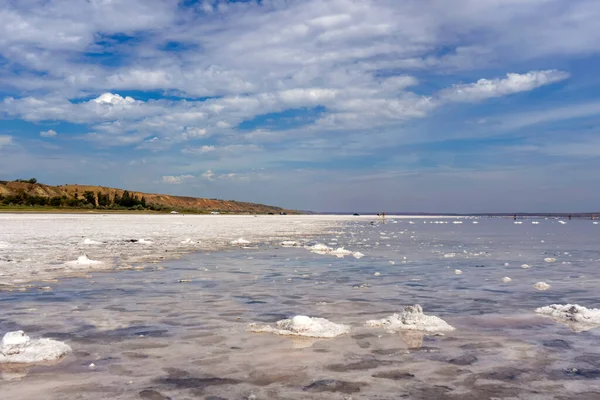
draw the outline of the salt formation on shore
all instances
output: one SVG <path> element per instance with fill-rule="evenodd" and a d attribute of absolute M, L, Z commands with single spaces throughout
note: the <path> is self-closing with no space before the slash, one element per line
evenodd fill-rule
<path fill-rule="evenodd" d="M 238 245 L 242 246 L 250 244 L 251 242 L 242 238 L 241 238 L 234 240 L 229 243 L 233 245 Z"/>
<path fill-rule="evenodd" d="M 32 363 L 57 360 L 71 351 L 71 347 L 64 343 L 50 339 L 42 339 L 32 340 L 22 331 L 14 331 L 5 334 L 0 345 L 0 363 Z"/>
<path fill-rule="evenodd" d="M 364 254 L 357 252 L 353 252 L 342 247 L 335 249 L 326 245 L 321 243 L 318 243 L 312 246 L 308 246 L 305 248 L 314 253 L 322 255 L 332 255 L 341 258 L 351 255 L 357 259 L 363 258 Z"/>
<path fill-rule="evenodd" d="M 548 284 L 544 282 L 537 282 L 534 286 L 534 288 L 540 291 L 544 291 L 550 288 L 551 286 Z"/>
<path fill-rule="evenodd" d="M 277 321 L 275 328 L 268 325 L 249 324 L 248 331 L 258 333 L 271 333 L 280 335 L 299 336 L 318 338 L 333 338 L 350 332 L 350 326 L 334 323 L 323 318 L 313 318 L 305 316 L 295 316 L 294 318 Z"/>
<path fill-rule="evenodd" d="M 68 276 L 101 267 L 107 269 L 121 265 L 129 265 L 174 259 L 194 251 L 215 251 L 232 247 L 230 242 L 240 237 L 254 244 L 298 240 L 301 246 L 311 235 L 325 235 L 345 224 L 352 217 L 340 216 L 294 216 L 292 221 L 289 217 L 274 216 L 269 218 L 241 215 L 222 215 L 218 218 L 206 215 L 167 216 L 163 215 L 112 214 L 23 214 L 0 213 L 0 281 L 9 284 Z M 102 266 L 76 264 L 72 267 L 54 264 L 58 261 L 63 262 L 74 260 L 86 253 L 91 259 L 103 262 Z"/>
<path fill-rule="evenodd" d="M 88 258 L 86 254 L 82 256 L 78 257 L 78 259 L 74 261 L 70 261 L 65 263 L 65 266 L 70 267 L 87 267 L 98 266 L 103 265 L 103 262 L 94 260 Z"/>
<path fill-rule="evenodd" d="M 591 309 L 575 304 L 565 304 L 567 305 L 551 304 L 553 305 L 537 308 L 534 312 L 550 317 L 559 322 L 566 324 L 575 332 L 581 332 L 600 327 L 600 309 Z"/>
<path fill-rule="evenodd" d="M 84 238 L 83 244 L 88 245 L 99 245 L 103 243 L 96 241 L 86 238 L 85 240 Z"/>
<path fill-rule="evenodd" d="M 430 333 L 438 333 L 450 331 L 454 331 L 456 329 L 439 317 L 426 315 L 424 314 L 421 306 L 417 304 L 405 307 L 401 314 L 394 314 L 386 318 L 378 320 L 370 320 L 365 323 L 365 326 L 375 328 L 382 327 L 390 332 L 394 332 L 402 330 L 415 330 Z"/>
<path fill-rule="evenodd" d="M 513 280 L 509 277 L 505 277 L 501 280 L 505 283 L 509 283 Z"/>

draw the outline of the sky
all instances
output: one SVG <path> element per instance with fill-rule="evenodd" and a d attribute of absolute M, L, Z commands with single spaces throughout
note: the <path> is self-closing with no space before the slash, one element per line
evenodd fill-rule
<path fill-rule="evenodd" d="M 596 0 L 135 0 L 0 0 L 0 180 L 34 177 L 47 184 L 93 184 L 149 192 L 256 202 L 303 210 L 350 212 L 551 212 L 600 211 L 600 2 Z"/>

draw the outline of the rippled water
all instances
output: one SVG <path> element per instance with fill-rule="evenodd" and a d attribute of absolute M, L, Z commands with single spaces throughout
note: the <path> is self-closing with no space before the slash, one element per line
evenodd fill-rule
<path fill-rule="evenodd" d="M 599 308 L 600 270 L 599 226 L 587 221 L 570 221 L 564 226 L 552 220 L 516 225 L 504 219 L 481 219 L 478 224 L 435 224 L 418 220 L 371 224 L 367 221 L 351 222 L 337 234 L 310 239 L 307 244 L 322 243 L 366 254 L 361 260 L 314 254 L 301 247 L 291 248 L 270 245 L 190 255 L 173 262 L 147 265 L 143 270 L 94 273 L 92 277 L 39 283 L 52 289 L 0 293 L 0 331 L 23 329 L 32 337 L 50 337 L 68 342 L 75 352 L 57 364 L 31 367 L 1 366 L 0 398 L 13 399 L 189 399 L 193 398 L 218 399 L 345 399 L 481 399 L 504 398 L 539 399 L 600 399 L 600 330 L 575 333 L 564 325 L 534 314 L 535 308 L 554 303 L 576 303 L 591 308 Z M 322 317 L 353 326 L 349 335 L 327 340 L 303 339 L 245 332 L 250 322 L 271 323 L 297 314 Z M 443 336 L 424 336 L 416 332 L 394 334 L 363 327 L 364 321 L 400 312 L 403 306 L 419 303 L 427 314 L 440 316 L 458 329 Z M 552 285 L 543 293 L 532 288 L 540 280 Z M 511 277 L 512 283 L 502 283 L 502 277 Z M 555 263 L 544 262 L 544 258 L 557 258 Z"/>

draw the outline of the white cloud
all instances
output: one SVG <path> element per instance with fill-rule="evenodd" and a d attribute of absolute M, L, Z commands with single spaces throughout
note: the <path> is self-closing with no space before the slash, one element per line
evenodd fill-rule
<path fill-rule="evenodd" d="M 199 138 L 206 137 L 207 135 L 207 130 L 203 128 L 193 127 L 186 127 L 183 133 L 182 134 L 183 140 L 191 140 Z M 204 113 L 200 115 L 204 116 Z"/>
<path fill-rule="evenodd" d="M 208 170 L 201 175 L 204 179 L 211 181 L 214 179 L 215 175 L 215 174 L 212 170 Z"/>
<path fill-rule="evenodd" d="M 543 71 L 532 71 L 525 74 L 509 73 L 505 79 L 480 79 L 476 83 L 468 84 L 460 84 L 454 85 L 450 88 L 441 91 L 439 95 L 442 100 L 461 102 L 479 101 L 491 98 L 504 96 L 525 91 L 530 91 L 539 87 L 561 81 L 566 79 L 570 76 L 566 72 L 554 70 L 547 70 Z"/>
<path fill-rule="evenodd" d="M 51 129 L 49 130 L 40 132 L 40 136 L 46 138 L 52 138 L 57 136 L 57 132 Z"/>
<path fill-rule="evenodd" d="M 162 183 L 167 184 L 179 185 L 182 184 L 189 182 L 195 179 L 196 178 L 192 175 L 181 175 L 177 176 L 162 176 L 161 181 Z"/>
<path fill-rule="evenodd" d="M 92 100 L 94 102 L 98 104 L 114 106 L 120 106 L 129 105 L 135 102 L 133 98 L 128 96 L 124 97 L 117 94 L 105 93 Z"/>
<path fill-rule="evenodd" d="M 4 135 L 0 135 L 0 149 L 2 149 L 2 148 L 10 145 L 13 143 L 13 139 L 12 136 Z"/>

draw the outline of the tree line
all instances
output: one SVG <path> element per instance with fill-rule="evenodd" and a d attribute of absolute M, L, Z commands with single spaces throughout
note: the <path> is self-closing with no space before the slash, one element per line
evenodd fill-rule
<path fill-rule="evenodd" d="M 118 192 L 113 196 L 99 192 L 85 191 L 81 195 L 76 192 L 72 198 L 65 195 L 61 196 L 47 197 L 35 195 L 31 195 L 24 192 L 12 195 L 0 195 L 0 204 L 7 206 L 34 206 L 64 208 L 112 209 L 113 210 L 147 210 L 164 211 L 166 207 L 147 203 L 145 197 L 140 197 L 125 190 L 120 196 Z"/>

